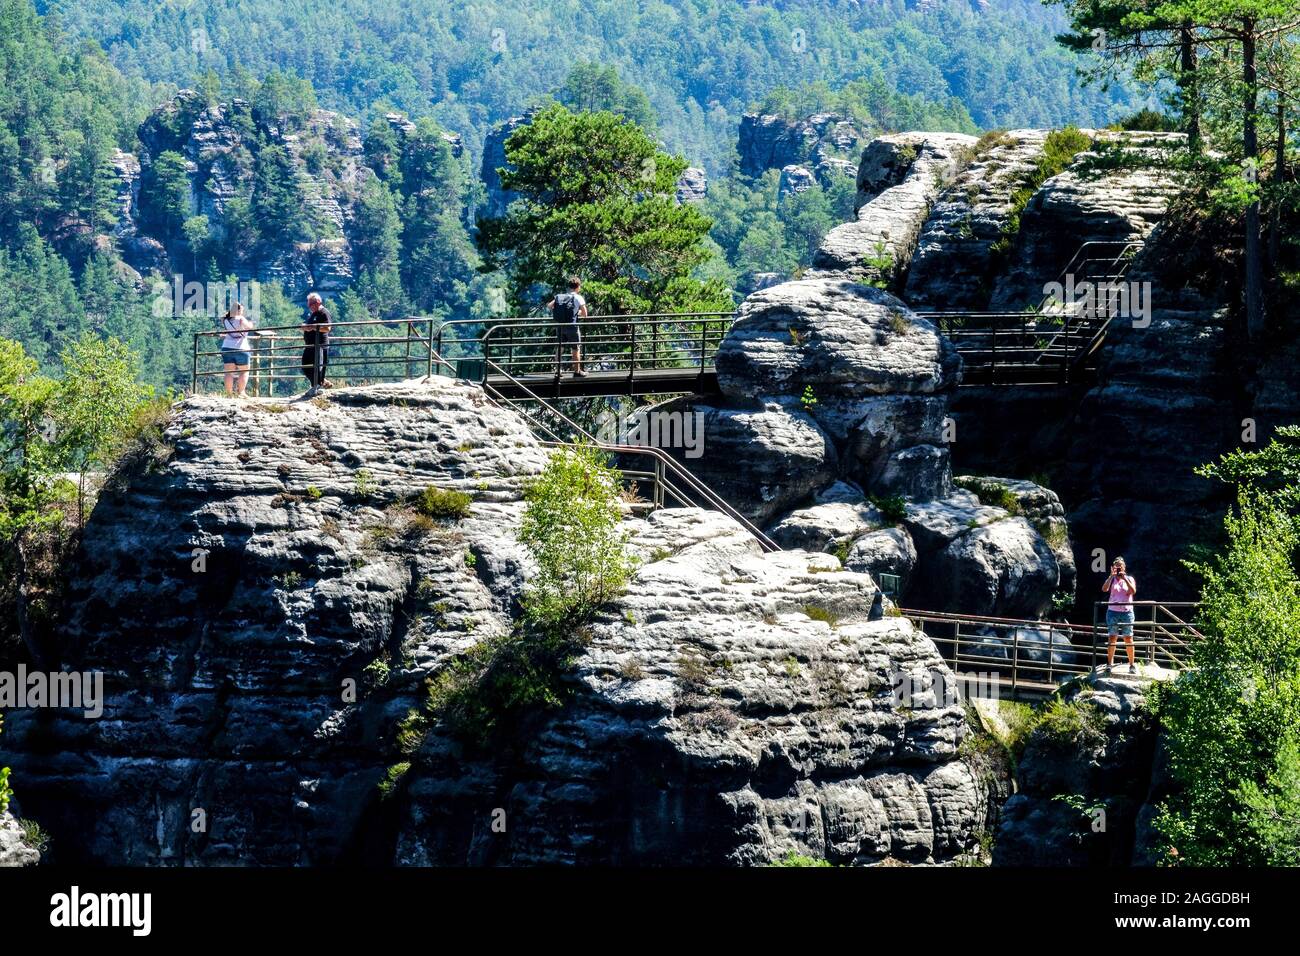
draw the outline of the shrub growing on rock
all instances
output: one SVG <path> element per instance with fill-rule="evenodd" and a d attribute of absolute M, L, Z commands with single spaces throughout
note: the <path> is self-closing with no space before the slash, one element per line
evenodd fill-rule
<path fill-rule="evenodd" d="M 460 519 L 469 516 L 472 499 L 469 494 L 451 489 L 444 489 L 429 485 L 421 494 L 416 505 L 418 512 L 431 518 Z"/>
<path fill-rule="evenodd" d="M 627 550 L 627 534 L 620 529 L 621 513 L 618 503 L 622 477 L 592 449 L 581 447 L 556 450 L 543 472 L 525 486 L 526 505 L 519 536 L 537 562 L 538 571 L 525 596 L 525 609 L 531 621 L 546 629 L 580 622 L 622 592 L 633 570 L 633 561 Z"/>

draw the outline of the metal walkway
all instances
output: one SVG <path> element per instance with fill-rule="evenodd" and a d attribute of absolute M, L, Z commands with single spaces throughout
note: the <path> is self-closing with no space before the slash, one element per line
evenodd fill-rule
<path fill-rule="evenodd" d="M 1013 698 L 1045 697 L 1055 692 L 1062 681 L 1089 673 L 1105 663 L 1108 638 L 1105 623 L 1105 602 L 1096 602 L 1092 625 L 1047 621 L 1022 620 L 901 608 L 900 612 L 928 635 L 957 676 L 993 684 Z M 1136 620 L 1132 634 L 1139 665 L 1179 671 L 1189 665 L 1193 644 L 1203 637 L 1192 621 L 1198 605 L 1190 602 L 1133 601 Z M 1122 638 L 1117 644 L 1116 665 L 1118 674 L 1126 674 L 1127 659 Z"/>
<path fill-rule="evenodd" d="M 437 371 L 491 386 L 503 397 L 548 399 L 683 394 L 710 395 L 719 391 L 714 359 L 736 316 L 728 312 L 588 316 L 581 323 L 583 377 L 572 375 L 572 346 L 560 341 L 558 326 L 549 319 L 529 317 L 440 321 L 425 317 L 334 324 L 329 349 L 328 378 L 352 384 L 408 378 Z M 1094 367 L 1095 355 L 1119 309 L 1107 289 L 1121 287 L 1140 242 L 1085 242 L 1057 280 L 1064 287 L 1101 289 L 1102 297 L 1083 304 L 1046 297 L 1036 309 L 1020 312 L 920 312 L 953 342 L 964 363 L 963 387 L 1065 385 L 1081 381 Z M 256 394 L 287 394 L 306 384 L 300 325 L 261 330 L 275 337 L 252 338 L 252 384 Z M 222 376 L 216 331 L 195 333 L 191 390 Z"/>
<path fill-rule="evenodd" d="M 1069 302 L 1048 293 L 1034 309 L 1017 312 L 940 311 L 916 313 L 935 322 L 963 358 L 963 387 L 1013 386 L 1062 386 L 1086 380 L 1096 369 L 1096 356 L 1110 325 L 1129 305 L 1126 275 L 1144 243 L 1136 241 L 1085 241 L 1056 279 L 1057 287 L 1074 291 L 1077 298 Z"/>

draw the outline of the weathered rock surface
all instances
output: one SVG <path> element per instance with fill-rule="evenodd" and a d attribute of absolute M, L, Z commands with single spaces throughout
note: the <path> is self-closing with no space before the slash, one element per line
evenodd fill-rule
<path fill-rule="evenodd" d="M 957 175 L 975 138 L 961 134 L 905 133 L 875 138 L 863 153 L 858 167 L 856 220 L 835 227 L 825 236 L 812 261 L 816 270 L 841 273 L 891 284 L 903 275 L 932 206 L 945 185 Z"/>
<path fill-rule="evenodd" d="M 961 362 L 951 344 L 927 321 L 915 316 L 889 293 L 842 278 L 824 276 L 793 281 L 754 293 L 739 307 L 735 324 L 719 348 L 716 359 L 720 388 L 730 398 L 754 398 L 778 394 L 801 396 L 805 388 L 813 389 L 819 402 L 823 396 L 865 397 L 901 393 L 935 393 L 956 386 Z"/>
<path fill-rule="evenodd" d="M 1000 486 L 1009 492 L 1015 504 L 1015 513 L 1026 518 L 1046 541 L 1055 555 L 1060 575 L 1057 591 L 1072 595 L 1075 591 L 1077 572 L 1065 509 L 1055 491 L 1027 480 L 988 476 L 957 476 L 953 483 L 965 488 L 976 487 Z"/>
<path fill-rule="evenodd" d="M 491 780 L 474 803 L 478 834 L 465 822 L 453 833 L 444 774 L 456 765 L 454 756 L 436 744 L 422 751 L 410 777 L 412 819 L 403 823 L 399 852 L 404 862 L 446 861 L 448 843 L 468 843 L 472 863 L 607 862 L 637 864 L 670 859 L 677 864 L 765 863 L 792 851 L 844 863 L 875 862 L 887 857 L 918 862 L 949 858 L 964 848 L 983 813 L 980 789 L 968 767 L 953 757 L 964 727 L 953 707 L 923 705 L 906 718 L 891 703 L 890 675 L 901 671 L 922 678 L 937 659 L 931 646 L 897 618 L 866 623 L 874 587 L 865 576 L 835 570 L 835 559 L 796 552 L 761 556 L 750 539 L 714 515 L 658 512 L 647 523 L 653 541 L 677 543 L 671 556 L 644 567 L 617 610 L 594 626 L 592 643 L 576 667 L 582 691 L 569 708 L 534 737 L 521 761 L 530 769 L 517 780 Z M 483 833 L 493 805 L 503 808 L 510 831 L 496 840 Z M 714 533 L 704 537 L 696 526 L 683 547 L 670 528 L 698 522 Z M 840 618 L 834 628 L 803 613 L 811 604 Z"/>
<path fill-rule="evenodd" d="M 791 120 L 775 115 L 746 114 L 742 117 L 738 136 L 739 170 L 743 176 L 760 177 L 767 169 L 780 169 L 791 165 L 812 167 L 823 182 L 828 175 L 841 175 L 846 168 L 852 170 L 851 160 L 867 139 L 865 130 L 853 119 L 822 112 L 801 120 Z"/>
<path fill-rule="evenodd" d="M 815 175 L 807 167 L 793 164 L 782 168 L 778 188 L 780 195 L 784 196 L 801 193 L 811 188 L 817 184 Z"/>
<path fill-rule="evenodd" d="M 25 841 L 23 831 L 9 810 L 0 813 L 0 868 L 29 866 L 40 862 L 40 853 Z"/>
<path fill-rule="evenodd" d="M 868 532 L 881 528 L 887 523 L 879 510 L 858 493 L 857 500 L 840 500 L 840 493 L 832 489 L 848 488 L 842 481 L 830 488 L 831 495 L 818 495 L 818 504 L 790 512 L 766 530 L 769 537 L 783 548 L 813 551 L 830 551 L 841 545 L 850 543 Z"/>
<path fill-rule="evenodd" d="M 736 406 L 719 406 L 688 399 L 666 405 L 663 410 L 701 413 L 705 453 L 702 458 L 686 461 L 687 466 L 717 493 L 753 521 L 764 524 L 775 515 L 801 503 L 832 482 L 838 473 L 839 460 L 834 442 L 796 402 L 740 403 Z"/>
<path fill-rule="evenodd" d="M 1003 807 L 994 847 L 993 864 L 1001 866 L 1153 865 L 1149 857 L 1151 805 L 1167 794 L 1168 779 L 1155 760 L 1157 743 L 1155 723 L 1146 707 L 1146 696 L 1153 680 L 1171 678 L 1172 673 L 1143 665 L 1141 675 L 1095 673 L 1072 682 L 1060 693 L 1064 700 L 1094 709 L 1096 729 L 1073 739 L 1062 739 L 1040 728 L 1032 733 L 1018 766 L 1019 790 Z"/>
<path fill-rule="evenodd" d="M 909 504 L 906 525 L 916 543 L 919 569 L 907 598 L 909 603 L 924 608 L 1003 617 L 1038 618 L 1050 608 L 1053 595 L 1060 585 L 1061 573 L 1055 554 L 1032 524 L 1023 517 L 1013 517 L 1003 508 L 983 504 L 970 492 L 959 490 L 941 500 Z"/>
<path fill-rule="evenodd" d="M 894 527 L 868 532 L 854 540 L 844 563 L 845 569 L 870 574 L 876 581 L 882 573 L 897 575 L 899 579 L 899 594 L 906 594 L 917 560 L 917 551 L 911 536 L 904 528 Z"/>
<path fill-rule="evenodd" d="M 1182 146 L 1183 133 L 1122 133 L 1102 131 L 1096 133 L 1098 146 L 1077 155 L 1070 168 L 1046 181 L 1032 196 L 1021 215 L 1019 232 L 1005 269 L 998 278 L 989 304 L 992 309 L 1016 311 L 1028 305 L 1038 306 L 1045 296 L 1044 283 L 1055 281 L 1085 240 L 1126 242 L 1145 239 L 1165 215 L 1169 202 L 1180 189 L 1179 178 L 1170 172 L 1174 151 Z"/>
<path fill-rule="evenodd" d="M 644 562 L 626 596 L 596 621 L 569 678 L 573 693 L 564 707 L 538 714 L 514 745 L 488 754 L 461 744 L 437 723 L 409 758 L 396 749 L 398 724 L 424 700 L 423 683 L 481 640 L 513 628 L 531 562 L 516 541 L 523 479 L 541 469 L 546 454 L 514 413 L 491 405 L 474 386 L 440 379 L 331 391 L 328 400 L 281 405 L 192 398 L 178 407 L 161 449 L 138 458 L 104 493 L 87 527 L 60 655 L 65 666 L 105 673 L 104 715 L 96 721 L 65 711 L 7 713 L 0 757 L 23 783 L 24 811 L 50 830 L 61 861 L 129 864 L 514 863 L 762 863 L 794 850 L 842 862 L 945 861 L 969 846 L 987 808 L 978 780 L 957 754 L 966 727 L 960 708 L 937 702 L 898 709 L 890 692 L 894 673 L 944 669 L 932 644 L 902 619 L 867 620 L 876 591 L 869 576 L 840 570 L 835 557 L 798 551 L 765 555 L 741 528 L 711 511 L 661 511 L 626 525 Z M 468 518 L 417 522 L 406 499 L 431 484 L 465 491 L 474 498 Z M 386 798 L 377 787 L 402 759 L 411 766 Z M 190 826 L 198 809 L 207 823 L 202 833 Z"/>
<path fill-rule="evenodd" d="M 676 184 L 676 197 L 678 202 L 683 204 L 701 202 L 707 197 L 707 176 L 703 168 L 689 167 L 683 171 Z"/>
<path fill-rule="evenodd" d="M 491 129 L 484 139 L 480 176 L 485 186 L 486 202 L 481 214 L 485 218 L 501 217 L 515 197 L 514 193 L 502 188 L 498 170 L 508 166 L 505 154 L 505 142 L 516 129 L 529 124 L 537 111 L 534 107 L 521 115 L 513 117 Z"/>
<path fill-rule="evenodd" d="M 912 307 L 936 310 L 982 309 L 989 298 L 999 263 L 994 262 L 996 244 L 1003 239 L 1015 208 L 1015 193 L 1033 184 L 1036 165 L 1042 153 L 1048 130 L 1012 130 L 992 139 L 986 139 L 934 203 L 914 248 L 902 296 Z"/>
<path fill-rule="evenodd" d="M 1069 504 L 1072 535 L 1079 568 L 1088 565 L 1096 548 L 1108 556 L 1124 555 L 1148 598 L 1192 600 L 1194 582 L 1180 563 L 1190 541 L 1210 539 L 1218 530 L 1225 499 L 1223 488 L 1193 471 L 1241 442 L 1244 414 L 1231 398 L 1235 392 L 1226 330 L 1226 309 L 1191 293 L 1157 293 L 1149 327 L 1136 328 L 1132 322 L 1113 322 L 1100 358 L 1099 382 L 1080 401 L 1076 421 L 1067 434 L 1067 464 L 1056 483 Z"/>

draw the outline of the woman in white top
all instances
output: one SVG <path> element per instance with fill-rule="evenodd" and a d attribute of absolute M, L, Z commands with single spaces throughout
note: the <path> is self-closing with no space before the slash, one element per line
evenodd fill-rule
<path fill-rule="evenodd" d="M 223 361 L 225 389 L 228 397 L 245 398 L 251 355 L 248 338 L 255 325 L 245 316 L 242 303 L 235 302 L 222 318 L 222 327 L 225 334 L 221 342 L 221 352 Z"/>

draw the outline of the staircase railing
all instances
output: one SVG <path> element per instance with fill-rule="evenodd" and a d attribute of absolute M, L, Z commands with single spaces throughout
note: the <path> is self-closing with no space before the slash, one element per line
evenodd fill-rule
<path fill-rule="evenodd" d="M 638 456 L 651 460 L 656 486 L 663 496 L 657 502 L 662 505 L 670 498 L 683 507 L 696 507 L 702 502 L 712 509 L 726 514 L 757 539 L 764 551 L 775 552 L 782 549 L 755 525 L 676 460 L 658 448 L 651 446 L 616 444 L 602 442 L 533 391 L 524 383 L 490 359 L 484 360 L 493 375 L 499 375 L 526 396 L 526 400 L 534 402 L 563 423 L 573 433 L 581 436 L 584 444 L 613 454 Z M 512 407 L 546 435 L 550 444 L 572 446 L 574 442 L 564 440 L 553 428 L 520 404 L 505 397 L 488 382 L 483 387 L 495 401 Z"/>
<path fill-rule="evenodd" d="M 1036 308 L 1019 312 L 1001 311 L 937 311 L 917 313 L 934 322 L 953 343 L 964 360 L 963 386 L 1034 385 L 1066 385 L 1078 379 L 1101 344 L 1114 314 L 1108 288 L 1123 279 L 1143 245 L 1141 241 L 1092 240 L 1082 244 L 1055 281 L 1064 289 L 1073 283 L 1089 283 L 1105 292 L 1102 309 L 1082 311 L 1048 293 Z"/>

